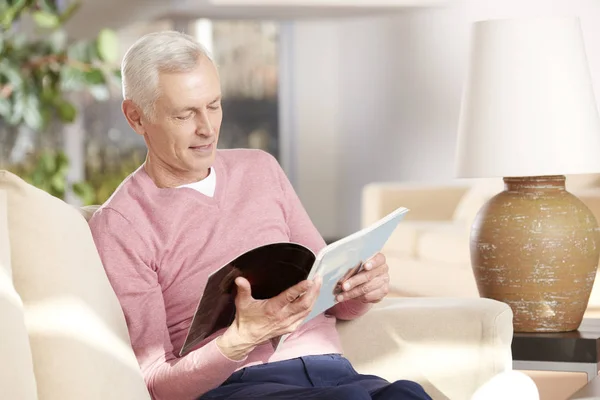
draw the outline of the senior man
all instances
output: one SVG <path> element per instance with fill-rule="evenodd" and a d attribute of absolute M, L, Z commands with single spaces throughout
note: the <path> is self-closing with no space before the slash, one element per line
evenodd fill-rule
<path fill-rule="evenodd" d="M 122 110 L 132 129 L 144 138 L 148 151 L 144 164 L 129 176 L 90 220 L 92 233 L 111 284 L 118 297 L 126 318 L 132 345 L 152 398 L 164 400 L 195 399 L 379 399 L 430 399 L 419 384 L 408 381 L 388 382 L 378 377 L 358 374 L 343 356 L 335 325 L 337 319 L 354 319 L 367 312 L 372 303 L 382 300 L 388 291 L 388 268 L 381 253 L 368 262 L 364 271 L 349 280 L 337 304 L 325 313 L 299 326 L 312 307 L 320 286 L 319 281 L 304 281 L 268 301 L 253 299 L 248 280 L 237 278 L 236 316 L 232 325 L 208 338 L 183 358 L 176 355 L 184 340 L 199 298 L 210 274 L 238 255 L 257 246 L 280 241 L 298 242 L 317 252 L 325 245 L 276 160 L 265 152 L 245 149 L 216 150 L 222 118 L 220 81 L 216 67 L 201 45 L 185 34 L 167 31 L 144 35 L 127 52 L 122 62 L 123 96 Z M 269 339 L 288 333 L 292 334 L 275 354 Z"/>

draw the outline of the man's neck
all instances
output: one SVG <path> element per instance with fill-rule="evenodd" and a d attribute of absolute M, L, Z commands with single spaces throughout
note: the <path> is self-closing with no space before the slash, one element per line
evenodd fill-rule
<path fill-rule="evenodd" d="M 201 173 L 195 172 L 178 171 L 173 169 L 158 162 L 154 162 L 152 158 L 148 157 L 143 166 L 146 172 L 158 188 L 172 188 L 201 181 L 209 175 L 210 169 L 205 170 Z"/>

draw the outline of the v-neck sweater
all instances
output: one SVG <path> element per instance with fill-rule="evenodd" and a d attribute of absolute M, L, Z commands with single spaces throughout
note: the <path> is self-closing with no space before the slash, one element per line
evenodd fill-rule
<path fill-rule="evenodd" d="M 224 382 L 233 372 L 248 366 L 316 354 L 342 353 L 342 347 L 335 327 L 336 319 L 352 319 L 366 312 L 369 307 L 354 301 L 339 303 L 328 312 L 311 320 L 292 333 L 276 353 L 269 342 L 259 345 L 245 359 L 238 361 L 227 358 L 215 343 L 222 330 L 207 338 L 183 358 L 178 355 L 209 275 L 237 256 L 258 246 L 275 242 L 294 242 L 303 244 L 316 253 L 326 245 L 310 219 L 285 174 L 274 157 L 260 150 L 237 149 L 233 150 L 218 150 L 213 164 L 219 175 L 213 197 L 207 196 L 191 188 L 158 188 L 142 166 L 125 180 L 106 203 L 99 208 L 90 220 L 91 231 L 109 280 L 119 300 L 125 316 L 132 346 L 152 398 L 159 400 L 195 399 Z"/>
<path fill-rule="evenodd" d="M 183 187 L 191 188 L 207 196 L 212 197 L 215 191 L 217 175 L 214 166 L 212 166 L 209 171 L 209 173 L 207 177 L 199 181 L 191 183 L 178 186 L 178 188 L 185 188 Z"/>

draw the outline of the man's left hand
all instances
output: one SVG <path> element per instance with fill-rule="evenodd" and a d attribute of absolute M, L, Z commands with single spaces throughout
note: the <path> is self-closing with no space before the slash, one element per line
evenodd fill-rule
<path fill-rule="evenodd" d="M 362 271 L 342 283 L 342 291 L 337 297 L 338 302 L 354 299 L 364 303 L 376 303 L 382 301 L 389 291 L 389 270 L 385 257 L 382 253 L 378 253 L 364 264 Z"/>

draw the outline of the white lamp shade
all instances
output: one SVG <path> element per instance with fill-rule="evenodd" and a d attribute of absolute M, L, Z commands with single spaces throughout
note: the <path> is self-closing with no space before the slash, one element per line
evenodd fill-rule
<path fill-rule="evenodd" d="M 591 173 L 600 172 L 600 122 L 579 21 L 575 18 L 552 17 L 477 21 L 473 26 L 469 68 L 463 95 L 457 141 L 457 175 L 464 178 L 479 177 L 511 177 Z"/>

